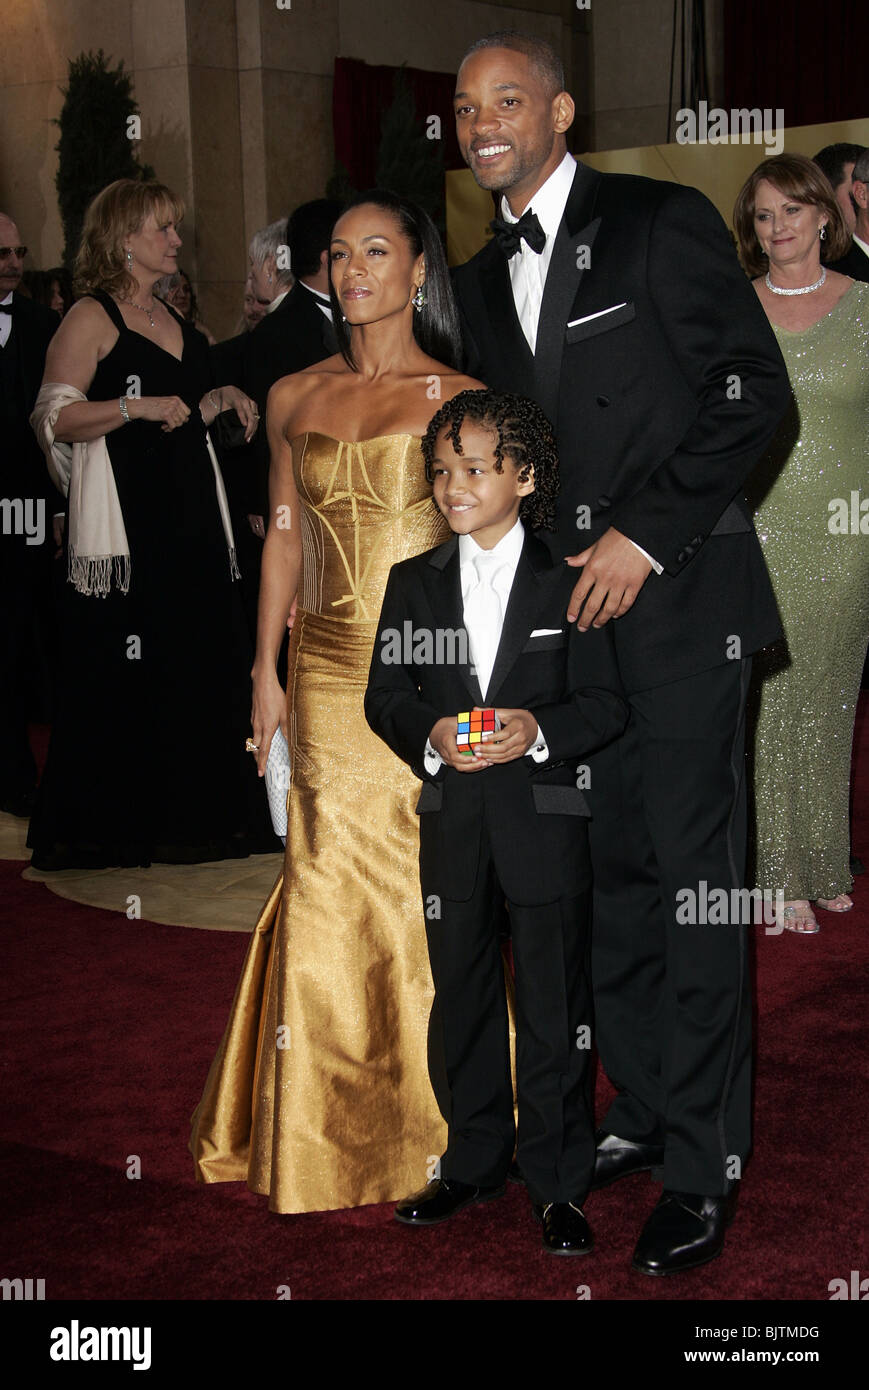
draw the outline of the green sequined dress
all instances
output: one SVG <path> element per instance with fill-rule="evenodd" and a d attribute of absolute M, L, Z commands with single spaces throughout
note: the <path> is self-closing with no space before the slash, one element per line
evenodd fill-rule
<path fill-rule="evenodd" d="M 802 332 L 774 329 L 787 366 L 795 402 L 749 486 L 749 497 L 781 614 L 786 641 L 764 650 L 755 660 L 753 700 L 756 885 L 771 890 L 783 889 L 785 900 L 831 898 L 850 889 L 848 809 L 851 749 L 856 707 L 869 634 L 869 534 L 852 533 L 852 511 L 869 526 L 869 511 L 859 514 L 859 502 L 866 494 L 869 453 L 869 283 L 856 282 L 825 317 Z"/>

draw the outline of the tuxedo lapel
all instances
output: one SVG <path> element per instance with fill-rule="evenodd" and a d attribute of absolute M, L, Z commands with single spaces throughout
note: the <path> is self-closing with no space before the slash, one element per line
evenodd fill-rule
<path fill-rule="evenodd" d="M 324 349 L 330 356 L 338 351 L 337 340 L 333 325 L 323 312 L 315 295 L 298 281 L 280 308 L 287 307 L 288 311 L 301 315 L 312 335 L 322 343 Z"/>
<path fill-rule="evenodd" d="M 488 313 L 498 353 L 509 361 L 517 364 L 523 373 L 533 373 L 534 359 L 516 312 L 507 259 L 494 241 L 488 247 L 491 253 L 480 269 L 480 282 L 485 306 Z"/>
<path fill-rule="evenodd" d="M 527 533 L 516 570 L 503 622 L 501 637 L 492 670 L 487 692 L 488 705 L 494 704 L 499 690 L 528 641 L 540 603 L 541 574 L 552 571 L 554 566 L 547 550 L 537 538 Z"/>
<path fill-rule="evenodd" d="M 547 274 L 538 326 L 534 359 L 534 396 L 551 422 L 557 421 L 561 368 L 564 346 L 564 330 L 585 271 L 592 264 L 593 246 L 602 219 L 593 216 L 600 176 L 586 166 L 578 164 L 563 218 L 559 226 Z"/>
<path fill-rule="evenodd" d="M 332 322 L 318 309 L 322 322 L 321 327 L 322 339 L 324 348 L 329 355 L 335 355 L 338 351 L 337 337 Z"/>
<path fill-rule="evenodd" d="M 437 631 L 465 631 L 461 584 L 461 570 L 457 537 L 455 535 L 430 556 L 424 579 L 434 620 L 435 649 L 437 649 Z M 469 644 L 466 636 L 464 641 L 456 644 L 458 654 L 467 658 L 456 662 L 456 677 L 465 684 L 473 705 L 482 706 L 483 698 L 478 678 L 471 662 Z"/>

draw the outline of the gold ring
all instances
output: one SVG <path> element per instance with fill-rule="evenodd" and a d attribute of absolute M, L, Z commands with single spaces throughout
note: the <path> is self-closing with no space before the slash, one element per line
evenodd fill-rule
<path fill-rule="evenodd" d="M 252 738 L 248 737 L 245 744 L 245 751 L 255 753 L 259 751 L 259 746 L 254 742 Z"/>

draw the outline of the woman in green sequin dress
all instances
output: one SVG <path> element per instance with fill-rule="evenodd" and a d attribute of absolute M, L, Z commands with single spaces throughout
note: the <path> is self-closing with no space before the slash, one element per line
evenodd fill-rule
<path fill-rule="evenodd" d="M 761 652 L 755 663 L 754 791 L 756 818 L 756 884 L 764 890 L 784 892 L 783 927 L 802 934 L 819 930 L 811 905 L 838 912 L 850 910 L 849 777 L 854 720 L 869 632 L 869 540 L 852 521 L 852 497 L 864 488 L 869 440 L 869 285 L 822 268 L 820 259 L 838 260 L 850 242 L 831 189 L 815 165 L 801 156 L 783 155 L 762 162 L 740 193 L 734 216 L 744 264 L 751 274 L 768 267 L 754 282 L 786 362 L 795 400 L 749 486 L 749 497 L 782 617 L 785 640 Z"/>

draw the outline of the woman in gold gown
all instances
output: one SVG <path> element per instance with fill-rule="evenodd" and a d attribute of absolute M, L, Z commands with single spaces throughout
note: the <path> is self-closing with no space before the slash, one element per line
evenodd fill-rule
<path fill-rule="evenodd" d="M 426 481 L 419 439 L 438 404 L 477 383 L 458 373 L 459 333 L 444 256 L 434 226 L 423 212 L 394 195 L 374 192 L 352 202 L 336 224 L 332 242 L 332 305 L 342 353 L 275 384 L 268 398 L 267 423 L 271 451 L 270 520 L 263 557 L 252 723 L 260 773 L 277 725 L 286 731 L 292 760 L 285 865 L 254 930 L 226 1029 L 193 1119 L 190 1145 L 200 1182 L 244 1180 L 278 1212 L 324 1210 L 397 1200 L 415 1187 L 443 1149 L 446 1135 L 427 1074 L 427 1028 L 432 996 L 417 868 L 416 780 L 366 727 L 363 699 L 381 602 L 390 565 L 440 542 L 445 530 Z M 275 661 L 294 599 L 286 694 L 276 680 Z"/>

